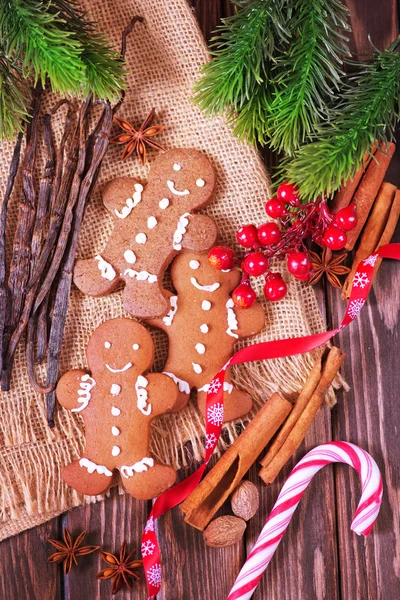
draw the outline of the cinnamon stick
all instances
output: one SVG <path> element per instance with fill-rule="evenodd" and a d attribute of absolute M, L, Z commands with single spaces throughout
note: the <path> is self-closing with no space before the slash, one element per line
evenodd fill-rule
<path fill-rule="evenodd" d="M 346 355 L 337 348 L 331 348 L 323 365 L 320 379 L 310 399 L 298 420 L 290 432 L 280 450 L 269 463 L 267 458 L 267 465 L 260 470 L 259 474 L 265 484 L 269 484 L 273 482 L 283 467 L 300 445 L 304 438 L 334 379 Z"/>
<path fill-rule="evenodd" d="M 361 181 L 354 195 L 353 200 L 357 207 L 357 224 L 355 228 L 347 233 L 347 241 L 345 249 L 349 251 L 353 249 L 356 242 L 364 226 L 375 199 L 378 193 L 395 150 L 395 144 L 389 143 L 388 145 L 382 144 L 375 154 L 373 159 L 371 160 Z"/>
<path fill-rule="evenodd" d="M 350 203 L 362 178 L 365 173 L 367 167 L 376 151 L 377 148 L 374 144 L 370 152 L 368 152 L 364 155 L 361 166 L 356 172 L 353 178 L 348 180 L 335 195 L 330 205 L 331 213 L 336 214 L 341 209 L 347 207 Z"/>
<path fill-rule="evenodd" d="M 321 355 L 316 361 L 309 375 L 303 388 L 298 396 L 293 408 L 290 414 L 274 439 L 266 454 L 260 462 L 261 465 L 265 467 L 270 463 L 279 451 L 303 412 L 320 380 L 321 377 L 322 361 Z"/>
<path fill-rule="evenodd" d="M 389 243 L 394 233 L 399 219 L 400 213 L 400 190 L 397 190 L 392 204 L 387 222 L 384 230 L 375 250 L 384 245 Z M 376 262 L 373 277 L 374 279 L 381 264 L 383 259 L 379 258 Z"/>
<path fill-rule="evenodd" d="M 200 530 L 204 529 L 218 510 L 236 487 L 266 445 L 281 425 L 292 409 L 292 404 L 275 392 L 260 410 L 242 433 L 193 492 L 188 497 L 181 506 L 187 523 Z"/>
<path fill-rule="evenodd" d="M 357 251 L 353 260 L 352 268 L 347 277 L 342 290 L 342 298 L 345 299 L 350 297 L 353 280 L 358 264 L 375 251 L 385 228 L 397 188 L 390 183 L 384 182 L 381 187 L 372 209 L 361 237 Z"/>

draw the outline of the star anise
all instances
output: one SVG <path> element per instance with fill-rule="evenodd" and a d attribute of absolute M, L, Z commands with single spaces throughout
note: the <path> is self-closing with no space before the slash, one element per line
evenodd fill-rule
<path fill-rule="evenodd" d="M 55 540 L 47 538 L 48 542 L 58 550 L 48 558 L 48 563 L 56 563 L 63 562 L 64 573 L 69 574 L 72 568 L 73 564 L 77 565 L 77 557 L 92 553 L 100 548 L 99 546 L 80 546 L 86 534 L 86 530 L 77 536 L 75 540 L 73 539 L 69 530 L 66 526 L 64 529 L 64 541 Z"/>
<path fill-rule="evenodd" d="M 101 580 L 112 579 L 112 594 L 115 594 L 120 591 L 124 582 L 129 589 L 133 588 L 131 579 L 138 580 L 139 576 L 134 572 L 142 568 L 142 560 L 134 559 L 135 549 L 127 555 L 127 543 L 125 540 L 120 547 L 119 558 L 109 552 L 101 551 L 100 554 L 102 559 L 106 562 L 108 566 L 99 572 L 96 577 Z"/>
<path fill-rule="evenodd" d="M 312 264 L 314 273 L 309 282 L 312 285 L 316 284 L 321 278 L 325 274 L 330 284 L 336 288 L 341 289 L 342 285 L 338 277 L 340 275 L 344 275 L 350 272 L 350 269 L 342 264 L 348 254 L 345 252 L 332 256 L 331 251 L 328 252 L 328 248 L 325 247 L 321 255 L 309 250 L 309 254 Z"/>
<path fill-rule="evenodd" d="M 161 145 L 151 139 L 166 128 L 162 125 L 151 125 L 155 114 L 155 107 L 150 112 L 145 120 L 137 131 L 128 121 L 115 115 L 114 119 L 123 131 L 109 140 L 112 143 L 126 146 L 122 155 L 122 160 L 127 159 L 135 150 L 142 164 L 145 164 L 146 156 L 146 144 L 154 149 L 165 150 Z"/>

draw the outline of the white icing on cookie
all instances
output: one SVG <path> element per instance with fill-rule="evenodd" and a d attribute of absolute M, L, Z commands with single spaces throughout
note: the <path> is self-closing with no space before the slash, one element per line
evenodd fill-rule
<path fill-rule="evenodd" d="M 130 249 L 129 249 L 124 252 L 124 258 L 126 262 L 130 264 L 134 264 L 136 261 L 136 256 L 134 252 Z"/>
<path fill-rule="evenodd" d="M 143 414 L 147 416 L 151 414 L 152 408 L 151 404 L 147 404 L 148 397 L 148 393 L 146 389 L 144 389 L 148 386 L 148 381 L 143 375 L 139 375 L 135 384 L 135 388 L 137 396 L 137 407 Z"/>
<path fill-rule="evenodd" d="M 193 369 L 195 373 L 199 374 L 202 373 L 202 367 L 197 363 L 192 362 Z"/>
<path fill-rule="evenodd" d="M 116 436 L 120 435 L 120 431 L 117 427 L 113 426 L 111 432 L 112 430 L 112 435 L 116 437 Z"/>
<path fill-rule="evenodd" d="M 71 412 L 80 412 L 85 409 L 88 405 L 91 398 L 91 392 L 92 388 L 96 385 L 96 381 L 92 377 L 87 374 L 81 375 L 79 386 L 81 387 L 78 391 L 78 395 L 79 397 L 77 401 L 81 406 L 79 408 L 75 408 L 71 409 Z"/>
<path fill-rule="evenodd" d="M 111 343 L 109 341 L 105 341 L 104 346 L 107 350 L 108 349 L 111 347 Z"/>
<path fill-rule="evenodd" d="M 207 300 L 203 300 L 202 303 L 201 308 L 206 311 L 209 311 L 211 308 L 211 302 Z"/>
<path fill-rule="evenodd" d="M 201 343 L 197 343 L 195 346 L 195 348 L 199 355 L 200 354 L 204 354 L 206 350 L 206 347 Z"/>
<path fill-rule="evenodd" d="M 200 331 L 205 334 L 208 333 L 209 329 L 208 325 L 206 324 L 202 324 L 200 327 Z"/>
<path fill-rule="evenodd" d="M 234 304 L 233 300 L 231 298 L 226 302 L 227 314 L 228 328 L 226 331 L 227 334 L 237 339 L 239 338 L 238 334 L 234 333 L 233 330 L 237 330 L 238 328 L 238 323 L 234 310 L 233 311 Z"/>
<path fill-rule="evenodd" d="M 111 414 L 114 416 L 120 416 L 121 412 L 120 409 L 114 406 L 112 406 L 111 410 Z"/>
<path fill-rule="evenodd" d="M 114 456 L 115 457 L 119 455 L 121 450 L 120 449 L 118 446 L 113 446 L 112 451 L 112 456 Z"/>
<path fill-rule="evenodd" d="M 124 465 L 119 468 L 121 474 L 126 478 L 133 476 L 135 472 L 140 473 L 146 471 L 150 468 L 154 466 L 154 460 L 151 458 L 144 457 L 142 460 L 137 462 L 130 466 Z"/>
<path fill-rule="evenodd" d="M 228 382 L 224 382 L 223 387 L 223 391 L 227 391 L 230 395 L 231 394 L 233 390 L 233 386 L 232 384 Z M 204 391 L 202 392 L 208 392 L 210 385 L 211 384 L 206 384 L 200 388 L 198 388 L 198 392 Z"/>
<path fill-rule="evenodd" d="M 132 367 L 132 363 L 130 362 L 128 362 L 123 368 L 119 369 L 115 369 L 110 366 L 111 365 L 105 364 L 105 365 L 108 370 L 114 373 L 118 373 L 123 372 L 127 370 Z"/>
<path fill-rule="evenodd" d="M 174 182 L 170 180 L 167 180 L 167 185 L 169 189 L 174 195 L 181 196 L 189 195 L 190 194 L 189 190 L 185 189 L 182 191 L 177 190 L 174 186 Z"/>
<path fill-rule="evenodd" d="M 171 296 L 170 299 L 170 305 L 171 307 L 169 311 L 166 316 L 163 317 L 163 321 L 168 328 L 172 323 L 177 310 L 177 303 L 178 297 L 176 296 Z"/>
<path fill-rule="evenodd" d="M 136 183 L 134 186 L 135 191 L 132 198 L 128 198 L 125 205 L 120 212 L 115 208 L 115 213 L 119 218 L 123 219 L 129 216 L 134 207 L 141 201 L 141 195 L 143 191 L 143 185 Z"/>
<path fill-rule="evenodd" d="M 149 229 L 153 229 L 155 228 L 157 224 L 157 220 L 154 216 L 150 216 L 147 221 L 147 226 Z"/>
<path fill-rule="evenodd" d="M 176 250 L 182 250 L 181 242 L 185 233 L 186 233 L 186 229 L 189 223 L 188 217 L 191 215 L 189 213 L 185 213 L 179 218 L 178 222 L 177 227 L 174 233 L 173 238 L 173 248 Z"/>
<path fill-rule="evenodd" d="M 138 244 L 145 244 L 147 240 L 147 237 L 145 233 L 141 232 L 136 235 L 135 240 Z"/>
<path fill-rule="evenodd" d="M 177 377 L 177 376 L 170 372 L 165 372 L 164 370 L 163 374 L 164 374 L 171 378 L 178 386 L 179 391 L 183 393 L 190 394 L 190 386 L 188 382 Z"/>
<path fill-rule="evenodd" d="M 96 472 L 101 475 L 107 475 L 105 476 L 110 477 L 112 476 L 112 472 L 106 467 L 102 465 L 98 465 L 92 461 L 87 458 L 81 458 L 79 461 L 80 466 L 86 468 L 89 474 Z"/>
<path fill-rule="evenodd" d="M 191 277 L 190 280 L 193 286 L 202 291 L 212 292 L 216 291 L 220 286 L 220 283 L 216 282 L 210 285 L 202 285 L 198 283 L 195 277 Z"/>
<path fill-rule="evenodd" d="M 140 271 L 140 272 L 133 269 L 126 269 L 123 274 L 124 277 L 128 276 L 132 278 L 136 277 L 139 281 L 146 281 L 146 280 L 150 283 L 155 283 L 157 280 L 157 275 L 151 274 L 149 272 L 145 271 Z"/>
<path fill-rule="evenodd" d="M 133 350 L 137 351 L 139 348 L 139 344 L 136 343 L 132 345 Z"/>
<path fill-rule="evenodd" d="M 200 262 L 196 260 L 191 260 L 189 263 L 190 268 L 193 270 L 197 270 L 200 266 Z"/>
<path fill-rule="evenodd" d="M 176 171 L 180 171 L 181 169 L 181 165 L 177 163 L 176 162 L 173 166 L 173 169 Z"/>
<path fill-rule="evenodd" d="M 117 384 L 113 383 L 110 390 L 111 395 L 115 396 L 119 395 L 119 394 L 121 390 L 121 386 Z"/>
<path fill-rule="evenodd" d="M 168 198 L 163 198 L 159 203 L 159 208 L 163 210 L 164 210 L 169 206 L 170 202 Z"/>
<path fill-rule="evenodd" d="M 206 182 L 202 179 L 200 178 L 196 180 L 196 186 L 201 187 L 199 188 L 204 187 L 205 183 Z"/>
<path fill-rule="evenodd" d="M 111 281 L 116 277 L 116 273 L 112 265 L 107 262 L 99 255 L 98 255 L 94 257 L 96 258 L 94 259 L 98 261 L 98 268 L 101 272 L 101 276 L 106 279 Z"/>

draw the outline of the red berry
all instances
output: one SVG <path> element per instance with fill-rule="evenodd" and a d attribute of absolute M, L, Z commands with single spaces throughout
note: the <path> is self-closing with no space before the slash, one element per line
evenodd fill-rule
<path fill-rule="evenodd" d="M 278 187 L 277 191 L 277 195 L 278 199 L 294 207 L 296 207 L 300 205 L 299 191 L 296 185 L 292 184 L 289 182 L 285 182 Z"/>
<path fill-rule="evenodd" d="M 258 228 L 258 240 L 263 246 L 267 246 L 275 244 L 279 242 L 281 238 L 281 233 L 279 229 L 277 224 L 270 222 L 271 223 L 266 223 L 262 225 Z"/>
<path fill-rule="evenodd" d="M 250 275 L 255 276 L 259 276 L 265 273 L 268 269 L 268 261 L 264 254 L 258 251 L 259 252 L 253 252 L 245 257 L 242 264 L 243 269 Z"/>
<path fill-rule="evenodd" d="M 245 309 L 252 306 L 256 300 L 256 294 L 248 281 L 244 281 L 236 287 L 232 294 L 232 298 L 235 305 L 239 308 Z"/>
<path fill-rule="evenodd" d="M 306 274 L 301 276 L 297 275 L 293 275 L 297 280 L 302 281 L 307 281 L 312 277 L 313 273 L 313 269 L 311 268 Z"/>
<path fill-rule="evenodd" d="M 234 251 L 230 248 L 226 246 L 216 246 L 211 249 L 208 255 L 208 261 L 211 267 L 218 270 L 223 270 L 230 269 L 234 266 L 236 261 L 236 257 Z"/>
<path fill-rule="evenodd" d="M 266 212 L 271 218 L 276 219 L 283 217 L 287 215 L 287 211 L 285 206 L 283 202 L 277 198 L 273 198 L 266 202 L 265 207 Z"/>
<path fill-rule="evenodd" d="M 297 278 L 304 277 L 309 273 L 311 266 L 311 262 L 307 253 L 305 252 L 295 251 L 297 252 L 290 252 L 287 256 L 287 266 L 290 273 Z"/>
<path fill-rule="evenodd" d="M 287 287 L 280 273 L 272 273 L 268 274 L 264 288 L 264 293 L 267 299 L 274 302 L 280 300 L 284 298 L 287 292 Z"/>
<path fill-rule="evenodd" d="M 330 249 L 334 251 L 341 250 L 345 245 L 347 241 L 347 237 L 346 232 L 338 228 L 337 226 L 333 225 L 325 230 L 323 238 L 323 244 Z"/>
<path fill-rule="evenodd" d="M 244 247 L 249 248 L 253 247 L 258 241 L 257 233 L 257 229 L 255 225 L 251 224 L 240 227 L 236 234 L 237 241 Z"/>
<path fill-rule="evenodd" d="M 349 231 L 355 228 L 357 222 L 356 205 L 353 203 L 349 205 L 349 206 L 339 210 L 335 216 L 334 221 L 335 225 L 346 231 Z"/>

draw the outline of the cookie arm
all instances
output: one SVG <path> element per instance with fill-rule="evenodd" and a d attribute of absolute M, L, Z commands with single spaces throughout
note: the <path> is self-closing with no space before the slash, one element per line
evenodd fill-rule
<path fill-rule="evenodd" d="M 90 399 L 90 390 L 94 381 L 89 375 L 87 371 L 79 369 L 75 369 L 69 371 L 62 376 L 59 381 L 56 390 L 57 401 L 65 408 L 77 412 L 81 412 L 87 405 Z"/>
<path fill-rule="evenodd" d="M 248 309 L 240 309 L 235 307 L 234 310 L 238 324 L 238 328 L 236 332 L 239 336 L 239 338 L 244 338 L 255 334 L 262 330 L 265 325 L 265 313 L 263 307 L 258 302 Z"/>
<path fill-rule="evenodd" d="M 90 296 L 98 297 L 106 295 L 116 289 L 120 281 L 120 278 L 113 267 L 102 259 L 100 254 L 94 259 L 78 260 L 75 265 L 73 275 L 73 281 L 77 288 L 83 293 Z"/>
<path fill-rule="evenodd" d="M 118 178 L 107 183 L 102 192 L 102 197 L 104 205 L 111 214 L 115 220 L 125 219 L 134 211 L 134 207 L 142 201 L 143 185 L 139 183 L 136 179 L 130 178 Z"/>
<path fill-rule="evenodd" d="M 199 252 L 207 252 L 216 242 L 218 233 L 216 224 L 211 218 L 206 215 L 200 214 L 194 214 L 189 217 L 189 224 L 181 244 L 183 249 Z"/>
<path fill-rule="evenodd" d="M 176 309 L 178 301 L 178 297 L 174 294 L 168 290 L 163 290 L 163 293 L 169 302 L 170 306 L 170 309 L 168 313 L 162 317 L 155 318 L 149 319 L 145 319 L 146 324 L 155 327 L 164 331 L 168 336 L 170 329 L 171 331 L 171 326 Z M 175 301 L 170 299 L 175 298 Z"/>
<path fill-rule="evenodd" d="M 153 417 L 165 413 L 171 409 L 177 401 L 178 397 L 178 387 L 171 378 L 166 375 L 157 373 L 153 373 L 146 376 L 148 383 L 147 389 L 148 395 L 148 403 L 152 405 L 152 409 L 151 416 Z"/>

